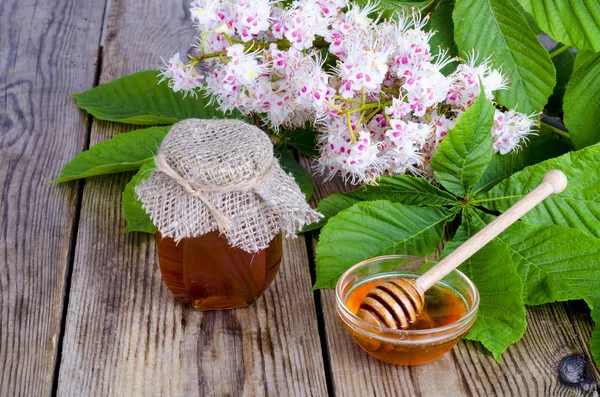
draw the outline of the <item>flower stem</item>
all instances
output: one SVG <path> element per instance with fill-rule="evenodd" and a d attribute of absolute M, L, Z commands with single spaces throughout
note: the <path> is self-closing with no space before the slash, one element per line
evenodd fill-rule
<path fill-rule="evenodd" d="M 385 106 L 391 104 L 391 101 L 387 101 L 382 103 L 377 102 L 367 103 L 364 105 L 349 109 L 345 110 L 340 114 L 349 114 L 370 109 L 378 108 L 382 106 Z"/>
<path fill-rule="evenodd" d="M 332 103 L 328 101 L 324 101 L 329 107 L 336 111 L 340 114 L 344 111 L 343 110 L 337 107 Z"/>
<path fill-rule="evenodd" d="M 391 127 L 391 121 L 389 117 L 385 111 L 383 112 L 382 112 L 386 120 L 388 128 Z"/>
<path fill-rule="evenodd" d="M 222 33 L 228 42 L 230 46 L 231 44 L 232 46 L 233 42 L 232 40 L 226 33 Z"/>
<path fill-rule="evenodd" d="M 256 50 L 267 49 L 269 48 L 271 43 L 261 43 L 255 40 L 253 40 L 248 42 L 245 46 L 245 51 L 247 51 L 254 50 L 256 47 Z"/>
<path fill-rule="evenodd" d="M 334 96 L 334 99 L 342 100 L 343 101 L 356 103 L 360 104 L 364 104 L 359 100 L 358 100 L 351 98 L 344 98 L 340 96 Z"/>
<path fill-rule="evenodd" d="M 367 123 L 378 113 L 382 110 L 384 106 L 377 107 L 374 111 L 369 114 L 365 120 L 365 123 Z"/>
<path fill-rule="evenodd" d="M 351 144 L 352 144 L 356 143 L 357 139 L 356 140 L 356 135 L 352 127 L 351 121 L 351 117 L 350 113 L 347 113 L 347 125 L 350 132 L 351 138 Z"/>
<path fill-rule="evenodd" d="M 357 127 L 361 123 L 364 117 L 365 113 L 365 111 L 362 111 L 359 116 L 358 120 L 357 121 Z"/>
<path fill-rule="evenodd" d="M 560 129 L 557 128 L 549 124 L 542 121 L 541 124 L 544 124 L 545 128 L 546 128 L 556 134 L 563 137 L 571 139 L 570 138 L 569 133 Z"/>
<path fill-rule="evenodd" d="M 570 47 L 566 45 L 562 44 L 558 44 L 560 45 L 555 46 L 549 54 L 550 57 L 553 58 L 558 55 L 567 50 L 569 50 Z"/>
<path fill-rule="evenodd" d="M 222 51 L 220 52 L 215 52 L 201 55 L 201 56 L 197 58 L 197 61 L 200 62 L 206 59 L 223 56 L 227 54 L 227 51 Z"/>

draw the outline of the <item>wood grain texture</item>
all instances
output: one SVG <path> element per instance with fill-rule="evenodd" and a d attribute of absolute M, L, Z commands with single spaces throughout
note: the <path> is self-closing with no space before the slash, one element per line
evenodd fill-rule
<path fill-rule="evenodd" d="M 74 226 L 78 185 L 74 183 L 54 186 L 44 185 L 59 174 L 63 164 L 83 148 L 87 138 L 86 117 L 76 107 L 69 95 L 92 87 L 96 76 L 96 64 L 105 1 L 85 0 L 78 1 L 58 0 L 50 2 L 27 0 L 2 0 L 0 6 L 0 396 L 47 396 L 51 394 L 60 332 L 65 286 Z"/>
<path fill-rule="evenodd" d="M 600 368 L 594 364 L 589 347 L 589 343 L 594 326 L 594 323 L 591 318 L 589 309 L 587 305 L 584 301 L 572 301 L 564 304 L 565 308 L 574 327 L 576 335 L 582 344 L 590 364 L 588 365 L 589 375 L 595 382 L 600 384 Z"/>
<path fill-rule="evenodd" d="M 591 329 L 589 316 L 582 321 L 578 337 L 562 303 L 528 308 L 528 328 L 524 338 L 504 352 L 502 364 L 497 364 L 493 359 L 478 343 L 463 340 L 450 353 L 435 361 L 417 367 L 401 367 L 385 364 L 367 355 L 354 341 L 338 320 L 335 308 L 335 292 L 331 290 L 320 290 L 321 296 L 333 387 L 335 396 L 488 396 L 492 395 L 515 396 L 597 396 L 597 389 L 563 386 L 558 379 L 557 365 L 566 356 L 589 353 L 581 342 L 587 343 Z M 354 189 L 337 179 L 324 183 L 316 176 L 313 206 L 320 199 L 328 195 Z M 311 161 L 301 157 L 301 163 L 307 167 Z"/>
<path fill-rule="evenodd" d="M 310 277 L 305 239 L 286 240 L 284 246 L 284 262 L 275 281 L 251 308 L 214 312 L 197 312 L 176 300 L 163 283 L 157 262 L 153 236 L 123 232 L 124 222 L 120 207 L 120 194 L 131 174 L 91 179 L 85 185 L 58 388 L 59 396 L 81 395 L 208 396 L 240 395 L 319 396 L 327 394 L 313 295 L 310 291 Z M 158 0 L 123 0 L 113 2 L 106 36 L 101 81 L 106 82 L 129 73 L 158 66 L 159 56 L 168 57 L 178 50 L 184 53 L 194 34 L 187 12 L 188 0 L 175 4 Z M 93 121 L 91 143 L 107 139 L 129 128 L 110 123 Z"/>
<path fill-rule="evenodd" d="M 510 347 L 503 355 L 502 364 L 497 364 L 483 349 L 480 345 L 472 342 L 461 342 L 452 352 L 465 383 L 468 387 L 469 394 L 483 396 L 494 394 L 510 396 L 515 395 L 526 396 L 597 396 L 597 389 L 587 390 L 580 387 L 565 386 L 559 382 L 557 368 L 560 361 L 566 356 L 585 354 L 584 349 L 574 331 L 563 304 L 558 303 L 527 308 L 528 327 L 523 339 Z"/>
<path fill-rule="evenodd" d="M 228 311 L 197 312 L 176 300 L 163 283 L 156 259 L 153 236 L 138 233 L 124 234 L 118 198 L 128 178 L 123 175 L 119 177 L 101 177 L 86 186 L 80 226 L 59 381 L 58 394 L 62 396 L 79 395 L 209 396 L 234 395 L 326 395 L 325 380 L 309 276 L 306 247 L 303 239 L 285 240 L 284 263 L 275 281 L 251 308 Z"/>

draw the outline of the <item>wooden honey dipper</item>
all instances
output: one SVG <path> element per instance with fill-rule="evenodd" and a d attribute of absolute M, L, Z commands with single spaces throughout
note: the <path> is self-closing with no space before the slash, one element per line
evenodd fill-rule
<path fill-rule="evenodd" d="M 360 305 L 357 316 L 368 322 L 382 327 L 394 329 L 406 329 L 419 317 L 423 309 L 425 292 L 442 279 L 484 246 L 551 194 L 563 192 L 567 185 L 567 179 L 563 172 L 556 170 L 551 170 L 544 175 L 542 183 L 511 207 L 417 279 L 400 278 L 396 280 L 384 282 L 371 289 Z"/>

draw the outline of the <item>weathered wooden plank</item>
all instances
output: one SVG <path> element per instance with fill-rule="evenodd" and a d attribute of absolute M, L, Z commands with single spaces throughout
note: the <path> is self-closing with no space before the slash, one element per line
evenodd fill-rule
<path fill-rule="evenodd" d="M 71 238 L 75 223 L 78 186 L 74 184 L 55 186 L 44 185 L 59 174 L 62 165 L 83 148 L 87 137 L 86 117 L 76 107 L 68 94 L 92 87 L 96 76 L 96 62 L 100 39 L 104 2 L 95 0 L 41 2 L 30 0 L 2 0 L 0 6 L 0 396 L 43 396 L 51 394 L 60 332 L 65 283 L 69 267 Z"/>
<path fill-rule="evenodd" d="M 565 395 L 572 396 L 597 396 L 597 390 L 585 390 L 580 387 L 570 387 L 559 383 L 557 368 L 560 361 L 567 356 L 584 354 L 584 349 L 574 333 L 573 327 L 562 304 L 550 304 L 541 306 L 529 307 L 527 313 L 528 328 L 523 339 L 509 348 L 503 355 L 502 364 L 498 364 L 478 345 L 472 342 L 462 342 L 452 352 L 470 394 L 484 396 L 494 394 L 510 396 L 514 395 L 549 396 Z"/>
<path fill-rule="evenodd" d="M 123 233 L 124 222 L 120 207 L 120 194 L 129 176 L 102 177 L 87 181 L 84 192 L 58 390 L 58 395 L 158 395 L 162 396 L 193 395 L 282 395 L 327 395 L 313 296 L 311 292 L 307 252 L 304 239 L 286 240 L 284 246 L 284 262 L 275 281 L 251 308 L 217 312 L 196 312 L 177 301 L 162 282 L 156 258 L 153 236 Z M 158 66 L 159 56 L 169 56 L 179 48 L 184 54 L 193 35 L 187 13 L 187 0 L 176 5 L 158 0 L 138 1 L 115 1 L 111 8 L 103 60 L 101 80 L 105 82 L 135 71 Z M 122 126 L 94 121 L 91 142 L 104 140 L 123 130 Z"/>
<path fill-rule="evenodd" d="M 559 304 L 528 308 L 528 329 L 523 340 L 509 348 L 503 356 L 503 363 L 499 364 L 478 344 L 466 341 L 460 342 L 453 351 L 436 361 L 416 367 L 398 367 L 382 363 L 364 353 L 354 342 L 338 320 L 335 307 L 335 294 L 333 290 L 320 290 L 320 295 L 323 302 L 323 311 L 333 387 L 336 396 L 395 395 L 418 396 L 497 395 L 518 396 L 579 395 L 595 395 L 596 390 L 585 390 L 579 387 L 566 387 L 558 381 L 557 365 L 563 357 L 584 353 L 584 348 L 577 337 L 563 305 Z M 349 190 L 353 188 L 336 179 L 324 184 L 317 175 L 313 203 L 330 194 Z M 302 157 L 301 162 L 308 167 L 311 161 Z"/>
<path fill-rule="evenodd" d="M 600 383 L 600 368 L 594 364 L 589 349 L 589 343 L 594 326 L 594 323 L 590 315 L 590 311 L 585 302 L 581 301 L 572 301 L 564 304 L 565 308 L 574 327 L 576 334 L 583 346 L 586 353 L 586 356 L 589 361 L 589 375 L 596 383 Z"/>

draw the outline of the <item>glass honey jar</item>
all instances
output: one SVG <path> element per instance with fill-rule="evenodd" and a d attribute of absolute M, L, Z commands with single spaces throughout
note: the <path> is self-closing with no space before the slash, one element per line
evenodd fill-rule
<path fill-rule="evenodd" d="M 159 265 L 164 282 L 172 293 L 183 302 L 191 305 L 197 310 L 221 310 L 249 306 L 258 298 L 274 279 L 279 269 L 282 258 L 282 237 L 280 233 L 270 242 L 269 246 L 255 253 L 249 253 L 239 248 L 231 247 L 226 239 L 217 230 L 198 237 L 185 238 L 177 243 L 172 238 L 162 237 L 160 233 L 156 235 Z"/>
<path fill-rule="evenodd" d="M 173 125 L 161 144 L 154 160 L 155 168 L 142 177 L 135 189 L 136 195 L 158 231 L 156 239 L 159 265 L 165 283 L 176 297 L 198 310 L 221 310 L 249 306 L 257 299 L 275 278 L 282 260 L 282 234 L 291 239 L 306 225 L 317 221 L 323 217 L 312 209 L 292 176 L 283 170 L 273 152 L 273 147 L 268 135 L 257 127 L 238 120 L 219 120 L 187 119 Z"/>

